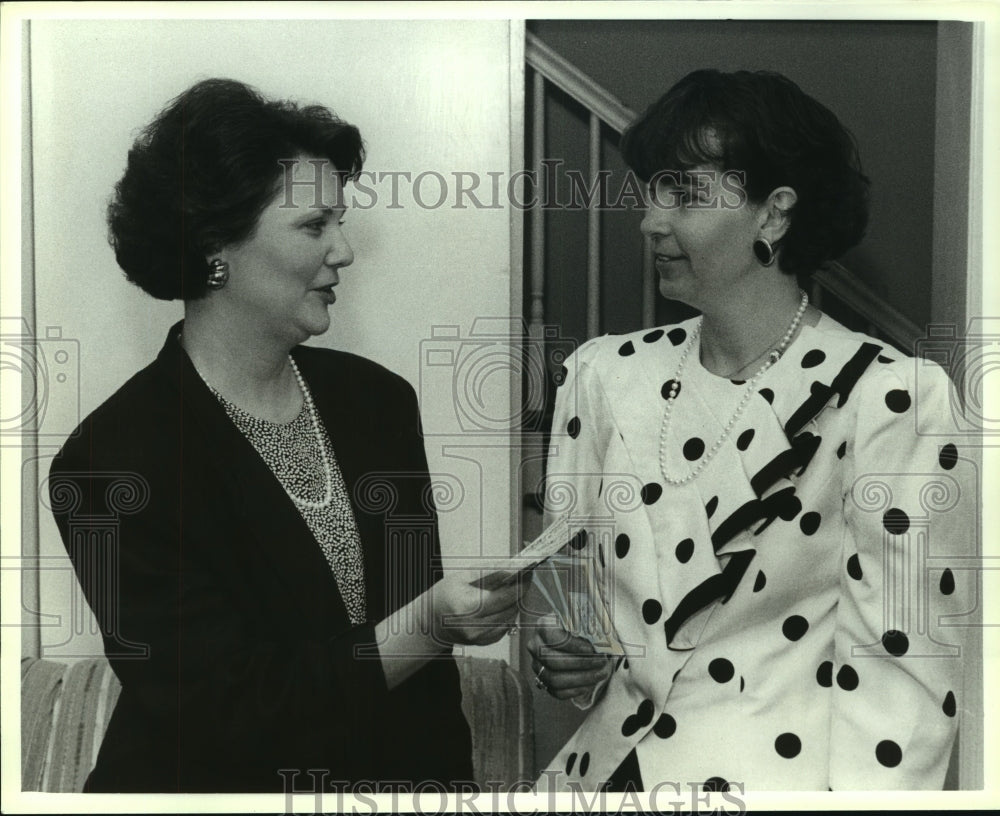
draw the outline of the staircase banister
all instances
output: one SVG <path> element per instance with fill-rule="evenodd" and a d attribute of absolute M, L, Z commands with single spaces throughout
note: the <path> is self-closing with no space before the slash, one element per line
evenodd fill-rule
<path fill-rule="evenodd" d="M 633 120 L 637 119 L 637 114 L 571 63 L 553 50 L 532 33 L 526 32 L 525 61 L 548 80 L 596 115 L 618 133 L 622 133 Z"/>
<path fill-rule="evenodd" d="M 813 281 L 832 294 L 865 320 L 872 324 L 901 348 L 913 355 L 916 341 L 925 335 L 920 327 L 880 297 L 858 277 L 839 263 L 832 261 L 813 274 Z"/>

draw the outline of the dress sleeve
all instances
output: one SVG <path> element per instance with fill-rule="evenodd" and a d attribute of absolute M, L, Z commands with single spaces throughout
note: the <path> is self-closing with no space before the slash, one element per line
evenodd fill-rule
<path fill-rule="evenodd" d="M 565 382 L 557 390 L 546 472 L 545 526 L 567 513 L 575 519 L 606 515 L 607 510 L 601 498 L 605 468 L 604 461 L 610 434 L 616 432 L 603 387 L 594 364 L 600 348 L 600 341 L 592 341 L 582 346 L 566 360 Z M 589 694 L 572 699 L 577 708 L 588 709 L 599 699 L 607 685 L 606 680 Z M 581 558 L 593 553 L 590 547 L 583 550 L 571 550 L 570 554 Z"/>
<path fill-rule="evenodd" d="M 545 525 L 550 524 L 561 515 L 587 516 L 601 513 L 597 506 L 603 485 L 604 461 L 609 436 L 613 431 L 613 420 L 594 363 L 599 350 L 599 342 L 592 341 L 582 346 L 566 360 L 565 380 L 557 391 L 546 469 Z"/>
<path fill-rule="evenodd" d="M 859 382 L 855 437 L 846 443 L 843 491 L 846 528 L 841 567 L 832 684 L 830 787 L 834 790 L 881 789 L 942 789 L 961 709 L 963 650 L 960 627 L 948 623 L 972 607 L 962 563 L 976 552 L 978 506 L 975 470 L 952 412 L 958 409 L 950 382 L 942 369 L 925 361 L 905 359 L 892 363 L 877 363 L 881 368 Z"/>

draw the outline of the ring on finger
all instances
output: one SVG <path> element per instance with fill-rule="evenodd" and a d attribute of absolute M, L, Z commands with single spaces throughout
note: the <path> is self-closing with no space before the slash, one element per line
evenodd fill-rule
<path fill-rule="evenodd" d="M 542 673 L 546 670 L 546 666 L 541 666 L 534 676 L 535 682 L 536 687 L 541 690 L 547 690 L 547 686 L 542 677 Z"/>

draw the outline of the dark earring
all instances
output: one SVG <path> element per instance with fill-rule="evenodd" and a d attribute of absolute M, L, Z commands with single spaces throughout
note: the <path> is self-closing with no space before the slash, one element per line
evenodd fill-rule
<path fill-rule="evenodd" d="M 227 263 L 220 259 L 213 259 L 210 263 L 211 270 L 207 277 L 207 287 L 213 290 L 218 290 L 223 288 L 229 280 L 229 267 Z"/>
<path fill-rule="evenodd" d="M 755 256 L 760 263 L 766 267 L 770 266 L 774 263 L 775 255 L 772 245 L 766 238 L 758 238 L 753 241 L 752 249 Z"/>

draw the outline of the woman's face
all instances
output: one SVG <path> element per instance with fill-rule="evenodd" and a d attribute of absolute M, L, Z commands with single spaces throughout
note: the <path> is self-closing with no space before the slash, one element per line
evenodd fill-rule
<path fill-rule="evenodd" d="M 336 299 L 333 289 L 339 282 L 339 270 L 353 263 L 353 251 L 343 232 L 344 203 L 340 180 L 329 160 L 299 156 L 280 179 L 278 193 L 261 214 L 253 235 L 241 244 L 228 246 L 215 255 L 230 264 L 230 277 L 226 287 L 209 295 L 226 301 L 227 310 L 252 323 L 254 329 L 290 346 L 326 331 L 330 325 L 329 308 Z"/>
<path fill-rule="evenodd" d="M 660 292 L 665 297 L 681 301 L 701 310 L 715 302 L 724 302 L 738 293 L 739 287 L 756 267 L 751 247 L 760 230 L 760 208 L 748 201 L 739 174 L 706 165 L 682 172 L 666 172 L 651 180 L 648 205 L 641 226 L 642 233 L 651 239 Z"/>

